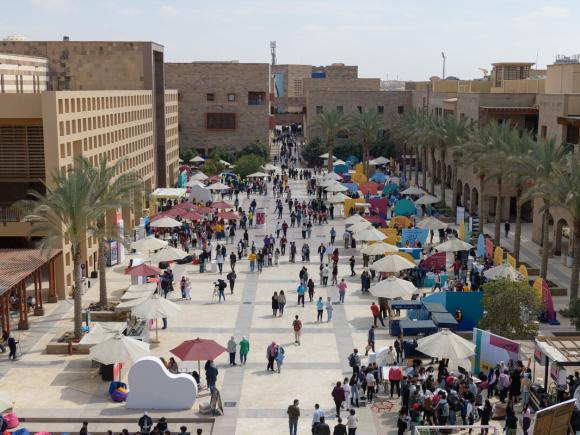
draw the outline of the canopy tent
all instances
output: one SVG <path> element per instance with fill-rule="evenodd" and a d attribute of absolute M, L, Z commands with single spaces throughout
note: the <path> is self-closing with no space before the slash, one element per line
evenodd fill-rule
<path fill-rule="evenodd" d="M 345 225 L 353 225 L 362 221 L 364 221 L 368 222 L 364 217 L 358 214 L 354 214 L 344 220 Z"/>
<path fill-rule="evenodd" d="M 135 276 L 148 276 L 159 275 L 161 272 L 161 270 L 157 268 L 143 263 L 137 266 L 125 269 L 125 274 Z"/>
<path fill-rule="evenodd" d="M 491 280 L 500 279 L 507 279 L 512 281 L 524 279 L 523 275 L 511 265 L 507 263 L 501 265 L 493 267 L 489 269 L 484 271 L 483 274 L 486 278 Z"/>
<path fill-rule="evenodd" d="M 358 232 L 372 227 L 372 225 L 369 221 L 365 220 L 362 220 L 357 223 L 354 224 L 348 228 L 348 232 L 349 231 L 356 233 Z"/>
<path fill-rule="evenodd" d="M 148 298 L 151 297 L 156 290 L 157 286 L 157 283 L 150 283 L 154 286 L 153 289 L 145 289 L 145 288 L 139 291 L 130 291 L 132 292 L 127 291 L 121 296 L 120 300 L 123 302 L 138 299 Z"/>
<path fill-rule="evenodd" d="M 375 195 L 377 194 L 380 187 L 382 187 L 380 184 L 373 181 L 369 181 L 369 182 L 364 183 L 359 186 L 359 190 L 365 195 L 369 194 L 370 195 Z"/>
<path fill-rule="evenodd" d="M 366 246 L 362 250 L 361 248 L 361 253 L 370 256 L 383 255 L 387 253 L 394 253 L 398 252 L 397 246 L 382 242 L 377 242 Z"/>
<path fill-rule="evenodd" d="M 443 329 L 436 333 L 420 339 L 417 342 L 417 350 L 425 354 L 434 358 L 440 358 L 449 359 L 457 363 L 475 355 L 476 345 L 447 329 Z"/>
<path fill-rule="evenodd" d="M 383 258 L 378 260 L 371 264 L 370 268 L 378 272 L 394 273 L 399 272 L 403 270 L 415 268 L 416 264 L 411 261 L 397 254 L 389 254 Z"/>
<path fill-rule="evenodd" d="M 247 178 L 261 178 L 268 177 L 268 174 L 267 174 L 263 172 L 258 172 L 260 171 L 253 173 L 248 175 Z"/>
<path fill-rule="evenodd" d="M 400 192 L 403 195 L 424 195 L 426 192 L 422 189 L 416 186 L 412 186 Z"/>
<path fill-rule="evenodd" d="M 155 263 L 172 261 L 185 258 L 190 254 L 184 251 L 171 246 L 167 246 L 159 251 L 152 255 L 151 254 L 150 260 Z"/>
<path fill-rule="evenodd" d="M 268 163 L 262 166 L 262 168 L 263 170 L 271 172 L 279 170 L 278 169 L 278 167 L 270 163 Z"/>
<path fill-rule="evenodd" d="M 195 185 L 191 187 L 189 199 L 199 203 L 205 203 L 212 200 L 211 191 L 206 188 L 205 186 Z"/>
<path fill-rule="evenodd" d="M 362 241 L 381 241 L 387 238 L 385 234 L 378 230 L 373 227 L 370 227 L 355 233 L 355 239 Z"/>
<path fill-rule="evenodd" d="M 201 181 L 193 179 L 190 179 L 185 185 L 187 186 L 185 187 L 190 187 L 199 186 L 204 187 L 205 185 Z"/>
<path fill-rule="evenodd" d="M 174 199 L 179 200 L 187 195 L 187 188 L 156 188 L 150 195 L 151 201 L 156 201 L 159 199 Z"/>
<path fill-rule="evenodd" d="M 389 164 L 390 160 L 382 156 L 380 156 L 370 161 L 369 164 L 374 166 L 381 165 Z"/>
<path fill-rule="evenodd" d="M 193 222 L 197 222 L 203 220 L 203 216 L 200 214 L 196 212 L 192 211 L 188 212 L 187 212 L 181 216 L 183 220 L 191 221 Z"/>
<path fill-rule="evenodd" d="M 341 183 L 339 181 L 331 179 L 324 179 L 320 181 L 319 180 L 318 185 L 321 187 L 327 187 L 335 185 L 339 185 L 340 187 Z"/>
<path fill-rule="evenodd" d="M 427 194 L 414 201 L 415 205 L 427 205 L 437 203 L 441 201 L 440 199 L 436 197 L 429 194 Z"/>
<path fill-rule="evenodd" d="M 146 237 L 142 239 L 135 241 L 131 243 L 131 249 L 134 249 L 136 251 L 154 251 L 163 248 L 168 245 L 168 242 L 151 236 L 152 237 Z"/>
<path fill-rule="evenodd" d="M 338 192 L 330 197 L 329 200 L 330 203 L 341 203 L 348 199 L 350 199 L 350 197 L 340 192 Z"/>
<path fill-rule="evenodd" d="M 149 320 L 154 319 L 156 320 L 156 336 L 155 340 L 158 341 L 158 337 L 157 318 L 165 318 L 172 317 L 181 312 L 181 308 L 173 302 L 167 299 L 156 296 L 145 299 L 140 303 L 132 307 L 131 310 L 132 315 Z"/>
<path fill-rule="evenodd" d="M 232 188 L 220 182 L 216 182 L 208 186 L 208 189 L 212 191 L 224 191 L 229 190 Z"/>
<path fill-rule="evenodd" d="M 127 327 L 127 322 L 96 322 L 93 326 L 85 336 L 80 340 L 79 344 L 86 345 L 95 345 L 104 341 L 118 334 L 123 332 Z"/>
<path fill-rule="evenodd" d="M 340 184 L 334 184 L 327 187 L 326 186 L 326 191 L 329 192 L 344 192 L 349 190 L 347 187 Z"/>
<path fill-rule="evenodd" d="M 173 209 L 179 209 L 189 211 L 194 209 L 195 207 L 195 205 L 191 203 L 187 202 L 180 202 L 173 207 Z"/>
<path fill-rule="evenodd" d="M 170 350 L 171 353 L 183 361 L 198 361 L 198 373 L 201 373 L 200 361 L 204 361 L 215 360 L 219 355 L 228 350 L 213 340 L 197 338 L 192 340 L 188 340 L 183 342 L 178 346 Z"/>
<path fill-rule="evenodd" d="M 328 159 L 329 157 L 329 153 L 325 153 L 319 156 L 319 157 L 323 159 Z M 333 159 L 335 160 L 337 159 L 336 156 L 333 155 Z"/>
<path fill-rule="evenodd" d="M 341 165 L 345 165 L 347 163 L 344 160 L 340 159 L 334 161 L 333 166 Z"/>
<path fill-rule="evenodd" d="M 395 183 L 391 181 L 391 182 L 385 185 L 383 189 L 383 195 L 389 195 L 393 193 L 395 193 L 399 191 L 399 187 L 398 184 Z"/>
<path fill-rule="evenodd" d="M 413 202 L 407 199 L 401 199 L 396 202 L 394 207 L 393 214 L 396 216 L 409 216 L 417 213 L 416 207 Z"/>
<path fill-rule="evenodd" d="M 103 364 L 107 365 L 119 363 L 129 366 L 139 359 L 150 354 L 149 344 L 139 340 L 122 335 L 118 332 L 116 335 L 90 348 L 90 358 Z"/>
<path fill-rule="evenodd" d="M 228 203 L 224 201 L 217 201 L 219 202 L 212 203 L 211 206 L 212 208 L 222 210 L 227 210 L 232 209 L 235 207 L 233 205 Z"/>
<path fill-rule="evenodd" d="M 205 174 L 202 172 L 200 171 L 191 176 L 190 180 L 204 181 L 208 179 L 209 177 Z"/>
<path fill-rule="evenodd" d="M 401 279 L 392 276 L 379 282 L 371 287 L 370 291 L 373 296 L 390 299 L 403 298 L 410 298 L 418 291 L 412 282 Z"/>
<path fill-rule="evenodd" d="M 240 219 L 240 215 L 238 213 L 229 211 L 231 212 L 221 212 L 217 214 L 217 217 L 221 219 L 228 220 L 238 220 Z"/>
<path fill-rule="evenodd" d="M 159 219 L 158 219 L 151 223 L 150 224 L 151 227 L 160 228 L 170 228 L 181 227 L 182 223 L 170 217 L 163 217 Z"/>
<path fill-rule="evenodd" d="M 200 156 L 196 156 L 189 160 L 190 163 L 201 163 L 205 162 L 205 160 L 204 158 Z"/>
<path fill-rule="evenodd" d="M 337 181 L 342 179 L 342 177 L 334 172 L 331 172 L 326 174 L 321 178 L 324 180 L 332 180 Z"/>
<path fill-rule="evenodd" d="M 437 230 L 441 229 L 445 229 L 448 225 L 446 224 L 434 217 L 430 216 L 422 220 L 416 224 L 416 227 L 422 229 Z"/>
<path fill-rule="evenodd" d="M 227 167 L 233 166 L 230 163 L 222 159 L 220 159 L 219 162 L 223 165 Z"/>
<path fill-rule="evenodd" d="M 124 300 L 115 306 L 115 310 L 118 311 L 124 311 L 129 310 L 138 305 L 151 298 L 153 294 L 146 294 L 142 296 L 134 299 L 132 299 Z"/>
<path fill-rule="evenodd" d="M 469 250 L 474 246 L 457 238 L 453 238 L 435 247 L 435 249 L 441 252 L 450 252 L 465 251 Z"/>

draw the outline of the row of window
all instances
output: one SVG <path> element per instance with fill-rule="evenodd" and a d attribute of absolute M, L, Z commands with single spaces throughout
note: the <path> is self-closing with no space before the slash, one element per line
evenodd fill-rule
<path fill-rule="evenodd" d="M 262 105 L 266 103 L 266 92 L 248 92 L 248 105 Z M 238 101 L 238 95 L 235 93 L 227 93 L 225 102 L 230 103 L 234 103 Z M 206 102 L 217 102 L 216 93 L 206 93 Z"/>
<path fill-rule="evenodd" d="M 128 95 L 124 96 L 106 96 L 67 98 L 58 98 L 58 110 L 59 114 L 80 112 L 118 108 L 141 105 L 149 105 L 152 103 L 152 99 L 151 95 Z"/>
<path fill-rule="evenodd" d="M 152 109 L 141 109 L 141 110 L 96 116 L 63 121 L 59 121 L 59 136 L 74 134 L 89 131 L 96 129 L 105 128 L 117 125 L 140 120 L 152 117 Z"/>
<path fill-rule="evenodd" d="M 377 113 L 382 114 L 386 113 L 384 111 L 385 107 L 382 105 L 378 105 L 380 106 L 376 106 Z M 323 113 L 324 110 L 324 106 L 318 105 L 320 106 L 316 106 L 316 113 L 318 114 Z M 403 114 L 404 112 L 404 106 L 398 106 L 397 109 L 397 113 L 399 114 Z M 344 112 L 344 106 L 336 106 L 336 111 L 342 113 Z M 358 105 L 360 106 L 356 106 L 359 113 L 363 113 L 363 106 Z"/>

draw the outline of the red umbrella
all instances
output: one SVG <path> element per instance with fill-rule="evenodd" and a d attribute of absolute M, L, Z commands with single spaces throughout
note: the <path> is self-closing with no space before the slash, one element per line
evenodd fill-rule
<path fill-rule="evenodd" d="M 178 216 L 181 216 L 186 213 L 186 210 L 174 207 L 174 208 L 168 210 L 162 213 L 161 214 L 161 215 L 174 218 Z"/>
<path fill-rule="evenodd" d="M 214 212 L 215 210 L 210 207 L 201 207 L 194 210 L 194 211 L 201 214 L 210 214 Z"/>
<path fill-rule="evenodd" d="M 239 214 L 234 212 L 221 212 L 217 214 L 218 218 L 226 220 L 239 220 L 240 218 Z"/>
<path fill-rule="evenodd" d="M 175 348 L 169 351 L 183 361 L 198 361 L 198 373 L 201 373 L 200 361 L 205 360 L 213 360 L 227 350 L 225 348 L 213 340 L 205 339 L 200 339 L 199 337 L 193 340 L 187 340 L 183 342 Z"/>
<path fill-rule="evenodd" d="M 222 201 L 211 204 L 211 207 L 217 209 L 230 209 L 234 208 L 234 206 L 226 202 Z"/>
<path fill-rule="evenodd" d="M 125 269 L 125 274 L 136 276 L 144 276 L 159 275 L 161 272 L 161 270 L 153 266 L 147 265 L 143 263 L 143 264 L 130 268 Z"/>
<path fill-rule="evenodd" d="M 178 204 L 173 208 L 177 208 L 185 210 L 192 210 L 196 207 L 191 203 L 185 202 L 183 202 Z"/>
<path fill-rule="evenodd" d="M 182 215 L 181 214 L 182 219 L 192 221 L 199 221 L 203 220 L 203 216 L 200 214 L 196 212 L 192 211 L 188 212 L 187 212 Z"/>

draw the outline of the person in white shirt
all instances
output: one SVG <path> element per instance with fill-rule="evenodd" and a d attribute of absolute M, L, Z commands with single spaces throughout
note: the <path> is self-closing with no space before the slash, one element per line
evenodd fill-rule
<path fill-rule="evenodd" d="M 350 409 L 351 388 L 349 384 L 349 378 L 344 378 L 344 381 L 342 387 L 344 392 L 345 400 L 345 409 L 348 410 Z"/>
<path fill-rule="evenodd" d="M 369 371 L 366 376 L 367 388 L 367 398 L 369 403 L 372 403 L 375 391 L 375 378 L 372 372 L 370 371 Z"/>
<path fill-rule="evenodd" d="M 396 360 L 396 354 L 392 346 L 389 346 L 388 350 L 387 351 L 385 359 L 386 361 L 386 365 L 388 366 L 392 366 Z"/>
<path fill-rule="evenodd" d="M 312 430 L 313 434 L 316 427 L 320 422 L 321 417 L 323 417 L 324 413 L 320 408 L 319 403 L 315 404 L 315 409 L 313 413 L 312 424 Z"/>
<path fill-rule="evenodd" d="M 349 414 L 347 418 L 347 424 L 346 424 L 348 431 L 348 435 L 356 435 L 356 430 L 358 426 L 358 418 L 356 414 L 354 409 L 351 409 Z"/>

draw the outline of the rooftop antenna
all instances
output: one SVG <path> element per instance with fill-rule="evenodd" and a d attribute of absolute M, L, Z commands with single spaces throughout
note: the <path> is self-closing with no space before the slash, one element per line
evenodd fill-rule
<path fill-rule="evenodd" d="M 442 74 L 442 78 L 444 81 L 445 77 L 446 61 L 446 56 L 444 52 L 442 51 L 441 53 L 443 62 Z"/>
<path fill-rule="evenodd" d="M 272 66 L 276 65 L 276 60 L 277 62 L 276 55 L 276 41 L 270 41 L 271 57 L 271 64 Z"/>

